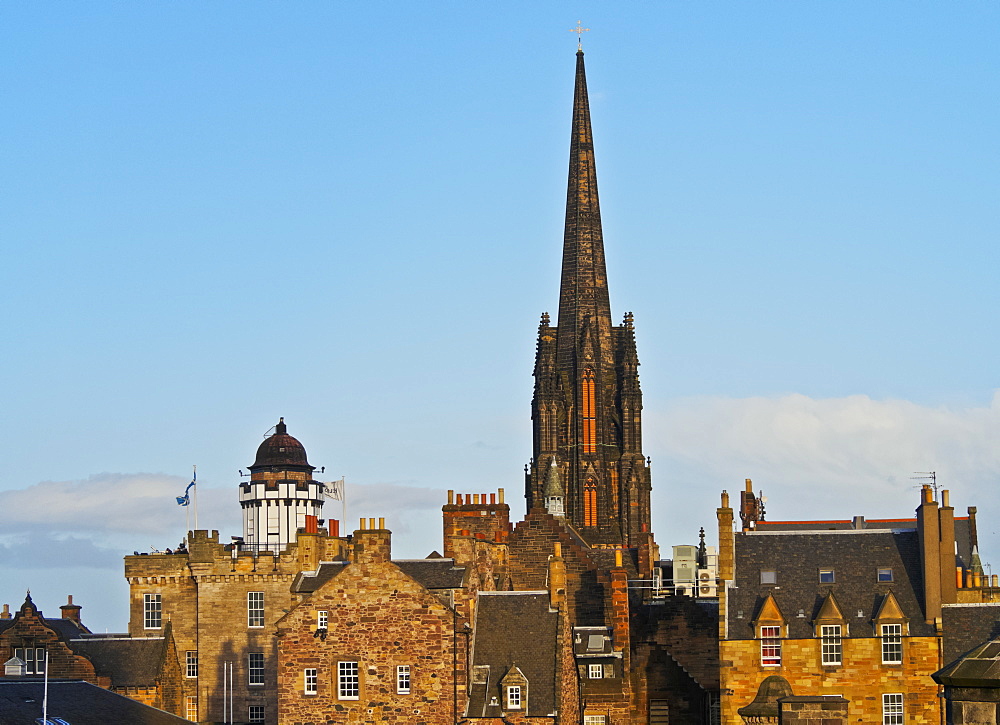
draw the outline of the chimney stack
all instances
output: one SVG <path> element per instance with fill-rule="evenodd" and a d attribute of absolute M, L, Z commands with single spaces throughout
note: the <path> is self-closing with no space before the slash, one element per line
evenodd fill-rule
<path fill-rule="evenodd" d="M 73 596 L 69 594 L 67 604 L 61 606 L 60 609 L 62 614 L 62 618 L 70 620 L 77 624 L 81 624 L 80 613 L 82 607 L 73 603 Z M 8 614 L 6 604 L 4 610 L 4 615 Z M 4 618 L 9 618 L 5 616 Z"/>
<path fill-rule="evenodd" d="M 361 519 L 362 528 L 354 532 L 353 542 L 354 548 L 353 564 L 364 564 L 387 563 L 391 560 L 391 531 L 384 528 L 384 518 L 379 519 L 379 528 L 375 528 L 375 518 L 369 519 L 370 527 L 365 529 L 365 519 Z"/>
<path fill-rule="evenodd" d="M 557 609 L 565 605 L 566 599 L 567 575 L 566 565 L 561 555 L 561 542 L 554 542 L 554 554 L 549 558 L 549 574 L 548 578 L 549 584 L 550 608 Z"/>

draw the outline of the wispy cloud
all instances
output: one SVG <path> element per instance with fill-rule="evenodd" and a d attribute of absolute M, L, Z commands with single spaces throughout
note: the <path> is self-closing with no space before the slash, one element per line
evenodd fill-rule
<path fill-rule="evenodd" d="M 666 456 L 671 470 L 654 469 L 654 510 L 665 511 L 672 524 L 680 524 L 692 515 L 705 522 L 712 513 L 705 509 L 705 494 L 710 492 L 713 509 L 720 489 L 739 490 L 745 477 L 753 479 L 755 489 L 767 493 L 770 519 L 830 517 L 911 515 L 917 503 L 915 471 L 937 471 L 940 486 L 952 490 L 952 502 L 960 512 L 967 505 L 977 505 L 986 523 L 998 519 L 996 486 L 1000 473 L 1000 392 L 986 407 L 927 407 L 903 400 L 875 400 L 863 395 L 820 400 L 797 394 L 773 398 L 696 397 L 676 400 L 666 409 L 648 418 L 650 428 L 656 429 L 660 463 Z M 993 537 L 993 551 L 999 542 L 989 525 L 980 528 L 985 537 Z M 675 518 L 674 510 L 679 507 L 685 515 Z"/>

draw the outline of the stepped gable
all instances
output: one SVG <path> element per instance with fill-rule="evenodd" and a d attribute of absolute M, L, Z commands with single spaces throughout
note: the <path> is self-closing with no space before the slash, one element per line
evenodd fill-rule
<path fill-rule="evenodd" d="M 167 655 L 168 645 L 166 637 L 134 639 L 127 636 L 99 637 L 72 640 L 70 644 L 74 651 L 87 657 L 93 663 L 98 676 L 109 677 L 115 688 L 154 688 L 162 673 L 164 660 Z"/>
<path fill-rule="evenodd" d="M 478 596 L 472 648 L 472 673 L 466 718 L 503 717 L 504 694 L 500 685 L 502 679 L 516 667 L 527 681 L 527 716 L 546 716 L 558 709 L 555 676 L 559 666 L 558 636 L 559 613 L 549 607 L 549 593 L 545 591 L 530 592 L 480 592 Z"/>
<path fill-rule="evenodd" d="M 890 531 L 884 530 L 871 531 L 855 530 L 774 533 L 740 532 L 735 533 L 735 587 L 728 592 L 729 639 L 754 639 L 753 619 L 769 595 L 773 596 L 788 625 L 787 638 L 806 639 L 815 637 L 814 623 L 829 592 L 834 592 L 839 605 L 851 627 L 851 637 L 877 637 L 873 621 L 887 594 L 892 592 L 909 624 L 910 636 L 934 636 L 934 625 L 926 625 L 922 607 L 922 579 L 918 536 L 915 530 Z M 819 568 L 834 569 L 835 582 L 829 584 L 818 584 Z M 761 570 L 776 570 L 776 585 L 760 584 Z M 877 582 L 876 570 L 889 567 L 893 573 L 893 582 Z"/>

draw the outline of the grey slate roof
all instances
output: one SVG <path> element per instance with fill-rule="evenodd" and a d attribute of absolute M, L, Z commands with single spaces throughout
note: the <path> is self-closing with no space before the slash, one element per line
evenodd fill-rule
<path fill-rule="evenodd" d="M 50 618 L 42 617 L 40 612 L 39 616 L 44 624 L 54 630 L 64 641 L 88 632 L 90 631 L 71 620 L 60 618 Z M 8 620 L 0 620 L 0 633 L 11 627 L 17 620 L 17 614 L 13 618 Z"/>
<path fill-rule="evenodd" d="M 814 637 L 814 621 L 828 592 L 833 592 L 848 625 L 850 637 L 871 637 L 876 635 L 873 620 L 887 593 L 891 591 L 909 622 L 909 633 L 915 636 L 933 636 L 933 626 L 925 624 L 921 603 L 923 594 L 917 531 L 863 531 L 843 530 L 775 533 L 739 532 L 735 534 L 735 586 L 728 598 L 728 629 L 730 639 L 754 639 L 753 621 L 769 593 L 773 595 L 788 625 L 788 638 Z M 761 585 L 760 570 L 777 571 L 777 585 Z M 877 581 L 878 568 L 892 568 L 894 581 L 884 584 Z M 819 568 L 835 570 L 835 583 L 820 584 Z"/>
<path fill-rule="evenodd" d="M 80 681 L 50 680 L 48 688 L 48 716 L 63 718 L 72 725 L 108 725 L 112 723 L 134 725 L 175 725 L 190 722 L 182 718 L 88 683 Z M 42 715 L 43 690 L 44 684 L 41 679 L 13 678 L 0 678 L 0 723 L 20 723 L 31 724 Z"/>
<path fill-rule="evenodd" d="M 465 573 L 465 567 L 456 566 L 452 558 L 440 558 L 391 561 L 406 574 L 429 590 L 442 589 L 456 589 L 462 586 Z M 316 572 L 300 572 L 292 584 L 292 592 L 304 594 L 314 592 L 337 575 L 347 566 L 349 562 L 321 562 Z"/>
<path fill-rule="evenodd" d="M 489 705 L 493 697 L 501 704 L 505 703 L 500 686 L 501 679 L 515 666 L 527 679 L 528 716 L 546 716 L 557 709 L 555 683 L 558 672 L 557 636 L 558 632 L 558 613 L 550 610 L 548 592 L 480 592 L 477 599 L 476 622 L 474 631 L 472 661 L 473 667 L 488 666 L 488 681 L 483 684 L 473 683 L 470 688 L 467 717 L 502 717 L 502 707 Z"/>
<path fill-rule="evenodd" d="M 932 675 L 933 679 L 940 684 L 958 687 L 965 687 L 1000 688 L 1000 639 L 994 639 L 975 648 L 969 653 Z"/>
<path fill-rule="evenodd" d="M 916 518 L 898 519 L 866 519 L 858 516 L 858 521 L 838 520 L 816 521 L 763 521 L 757 523 L 757 531 L 808 531 L 831 530 L 851 530 L 858 526 L 865 530 L 893 530 L 916 529 L 917 523 Z M 955 517 L 955 533 L 958 562 L 967 569 L 971 564 L 972 556 L 972 542 L 970 517 Z"/>
<path fill-rule="evenodd" d="M 74 651 L 88 657 L 94 665 L 98 675 L 109 676 L 114 687 L 154 687 L 160 673 L 167 643 L 165 638 L 93 638 L 70 640 L 69 645 Z"/>
<path fill-rule="evenodd" d="M 453 559 L 439 558 L 435 559 L 407 560 L 392 560 L 396 565 L 406 574 L 428 589 L 456 589 L 462 587 L 466 568 L 461 566 L 456 566 Z"/>
<path fill-rule="evenodd" d="M 1000 603 L 976 603 L 974 604 L 947 604 L 942 607 L 943 641 L 943 662 L 948 664 L 987 641 L 1000 638 Z"/>

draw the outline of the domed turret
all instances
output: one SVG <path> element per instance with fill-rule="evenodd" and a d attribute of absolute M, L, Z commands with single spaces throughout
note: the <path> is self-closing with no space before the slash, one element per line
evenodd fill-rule
<path fill-rule="evenodd" d="M 307 526 L 308 517 L 321 518 L 324 499 L 324 484 L 313 479 L 314 466 L 309 464 L 304 446 L 295 438 L 289 435 L 282 417 L 275 427 L 274 433 L 265 439 L 258 448 L 254 464 L 249 467 L 250 473 L 249 480 L 241 480 L 239 496 L 244 520 L 244 546 L 257 551 L 268 550 L 277 553 L 296 540 L 298 530 Z"/>
<path fill-rule="evenodd" d="M 315 468 L 309 464 L 304 447 L 296 438 L 287 434 L 287 428 L 282 417 L 275 428 L 275 433 L 264 440 L 258 448 L 254 464 L 249 467 L 250 472 L 266 467 L 278 466 L 284 468 L 294 470 L 311 471 Z"/>

